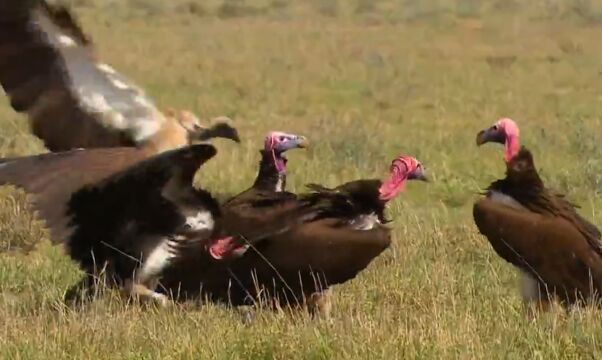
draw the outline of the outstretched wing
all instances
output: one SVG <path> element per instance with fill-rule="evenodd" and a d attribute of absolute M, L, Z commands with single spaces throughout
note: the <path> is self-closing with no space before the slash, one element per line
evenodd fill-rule
<path fill-rule="evenodd" d="M 66 8 L 50 6 L 43 0 L 4 0 L 0 6 L 0 83 L 10 99 L 11 105 L 15 111 L 27 114 L 34 134 L 43 140 L 47 148 L 54 152 L 80 148 L 134 146 L 154 135 L 161 127 L 165 119 L 142 90 L 108 65 L 97 61 L 92 43 Z"/>
<path fill-rule="evenodd" d="M 41 218 L 45 220 L 47 226 L 50 230 L 52 242 L 56 244 L 64 241 L 70 234 L 69 220 L 66 216 L 68 202 L 72 195 L 83 187 L 99 182 L 140 161 L 147 156 L 139 148 L 129 148 L 117 148 L 78 150 L 58 153 L 49 153 L 40 155 L 5 159 L 0 159 L 0 185 L 12 185 L 22 189 L 28 193 L 33 207 Z"/>
<path fill-rule="evenodd" d="M 129 220 L 146 216 L 146 225 L 158 227 L 173 225 L 168 218 L 162 218 L 162 213 L 152 213 L 156 204 L 161 210 L 168 201 L 176 208 L 180 202 L 210 199 L 207 193 L 201 192 L 199 196 L 192 186 L 193 176 L 200 166 L 216 154 L 216 149 L 211 145 L 200 144 L 166 152 L 149 158 L 141 149 L 131 148 L 87 149 L 61 153 L 53 153 L 12 160 L 0 165 L 0 185 L 11 184 L 22 188 L 32 196 L 34 207 L 50 229 L 53 243 L 65 243 L 77 229 L 80 237 L 88 231 L 95 231 L 90 236 L 104 235 L 107 240 L 119 234 L 111 232 Z"/>

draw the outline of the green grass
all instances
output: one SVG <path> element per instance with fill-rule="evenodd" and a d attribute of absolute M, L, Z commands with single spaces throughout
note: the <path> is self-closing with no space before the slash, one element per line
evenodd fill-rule
<path fill-rule="evenodd" d="M 489 145 L 478 149 L 474 143 L 475 133 L 504 115 L 518 120 L 524 143 L 534 152 L 537 166 L 548 185 L 562 191 L 582 206 L 582 214 L 600 225 L 602 178 L 602 77 L 599 16 L 602 3 L 595 1 L 534 1 L 528 6 L 516 1 L 285 1 L 126 1 L 122 3 L 87 0 L 74 1 L 83 24 L 95 40 L 103 59 L 137 81 L 163 107 L 189 108 L 205 118 L 223 114 L 234 117 L 244 138 L 241 146 L 220 142 L 218 156 L 201 171 L 200 182 L 211 190 L 236 192 L 248 186 L 255 175 L 261 138 L 270 128 L 301 133 L 312 139 L 313 147 L 290 154 L 290 187 L 299 192 L 308 181 L 332 186 L 351 179 L 384 175 L 392 158 L 400 152 L 415 155 L 425 164 L 434 181 L 429 184 L 413 183 L 389 209 L 394 223 L 394 245 L 354 280 L 337 288 L 332 322 L 313 320 L 305 313 L 283 314 L 259 309 L 250 325 L 245 325 L 237 313 L 216 305 L 159 310 L 128 305 L 110 293 L 85 310 L 73 311 L 61 305 L 62 293 L 80 277 L 77 268 L 60 250 L 44 243 L 29 255 L 0 254 L 0 357 L 30 359 L 63 358 L 183 359 L 382 359 L 411 358 L 512 359 L 601 358 L 602 313 L 582 308 L 567 314 L 557 310 L 532 322 L 526 320 L 518 294 L 518 279 L 511 266 L 499 259 L 473 224 L 471 209 L 480 189 L 504 174 L 501 146 Z M 0 191 L 0 244 L 31 244 L 46 236 L 25 210 L 24 196 L 4 187 Z M 45 149 L 28 131 L 25 118 L 12 112 L 5 99 L 0 100 L 0 156 L 41 153 Z"/>

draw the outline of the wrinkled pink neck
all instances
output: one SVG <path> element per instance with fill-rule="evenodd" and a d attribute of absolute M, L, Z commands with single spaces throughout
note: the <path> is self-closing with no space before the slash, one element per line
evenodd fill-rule
<path fill-rule="evenodd" d="M 285 173 L 286 171 L 286 165 L 284 160 L 281 155 L 276 154 L 276 150 L 272 150 L 271 152 L 272 158 L 274 165 L 279 173 Z"/>
<path fill-rule="evenodd" d="M 505 147 L 504 158 L 506 162 L 510 162 L 518 153 L 520 147 L 519 138 L 517 134 L 512 133 L 507 135 L 505 143 Z"/>
<path fill-rule="evenodd" d="M 387 202 L 393 199 L 400 193 L 404 190 L 407 177 L 407 165 L 404 164 L 403 169 L 398 166 L 394 166 L 389 177 L 384 181 L 379 189 L 379 199 L 382 201 Z"/>

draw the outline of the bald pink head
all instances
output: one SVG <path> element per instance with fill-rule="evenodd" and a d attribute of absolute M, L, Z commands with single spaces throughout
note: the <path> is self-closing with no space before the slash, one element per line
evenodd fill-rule
<path fill-rule="evenodd" d="M 481 131 L 477 135 L 477 145 L 481 145 L 488 142 L 495 142 L 504 144 L 505 147 L 504 156 L 505 161 L 508 162 L 518 154 L 520 147 L 519 137 L 520 133 L 518 126 L 511 118 L 502 118 L 489 128 Z"/>
<path fill-rule="evenodd" d="M 299 148 L 304 148 L 308 146 L 308 142 L 307 138 L 303 136 L 276 131 L 271 131 L 266 137 L 264 143 L 264 151 L 271 153 L 276 169 L 281 173 L 286 171 L 286 160 L 283 154 L 290 149 Z"/>
<path fill-rule="evenodd" d="M 384 181 L 379 189 L 379 200 L 386 202 L 391 200 L 404 190 L 406 181 L 415 179 L 418 180 L 427 181 L 424 169 L 418 160 L 410 156 L 401 155 L 392 161 L 389 177 Z"/>

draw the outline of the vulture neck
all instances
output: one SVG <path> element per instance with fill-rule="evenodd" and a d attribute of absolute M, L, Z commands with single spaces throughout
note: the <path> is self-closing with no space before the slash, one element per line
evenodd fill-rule
<path fill-rule="evenodd" d="M 161 128 L 144 143 L 143 148 L 151 151 L 156 154 L 189 145 L 188 131 L 183 127 L 172 117 L 166 117 L 166 120 Z"/>
<path fill-rule="evenodd" d="M 524 187 L 534 189 L 543 189 L 544 185 L 535 167 L 532 155 L 526 148 L 522 148 L 507 164 L 506 179 L 512 184 L 517 187 Z"/>
<path fill-rule="evenodd" d="M 284 191 L 286 184 L 286 169 L 279 172 L 274 161 L 274 156 L 271 151 L 261 150 L 261 158 L 259 166 L 259 171 L 253 186 L 253 188 L 260 190 L 279 192 Z M 285 166 L 286 164 L 286 159 L 283 159 Z"/>
<path fill-rule="evenodd" d="M 519 154 L 520 150 L 520 145 L 519 138 L 517 134 L 508 134 L 504 146 L 505 146 L 504 157 L 505 161 L 508 163 Z"/>

